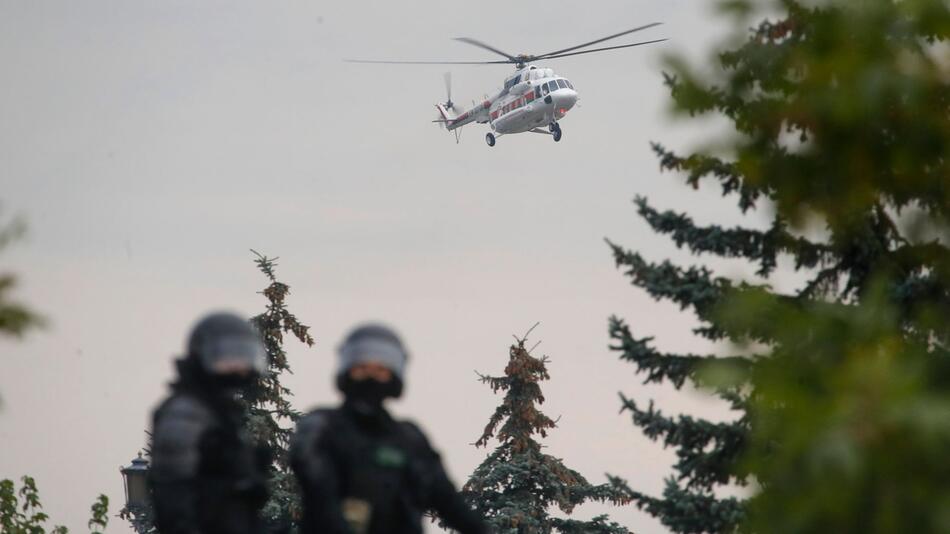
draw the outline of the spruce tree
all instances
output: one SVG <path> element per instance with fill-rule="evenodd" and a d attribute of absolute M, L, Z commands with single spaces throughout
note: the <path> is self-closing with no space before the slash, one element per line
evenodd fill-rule
<path fill-rule="evenodd" d="M 476 445 L 485 448 L 493 437 L 500 443 L 475 470 L 463 488 L 463 495 L 479 514 L 485 517 L 495 532 L 501 534 L 596 533 L 627 534 L 629 530 L 601 515 L 587 522 L 552 516 L 550 510 L 553 505 L 565 514 L 570 514 L 577 505 L 589 501 L 608 501 L 619 505 L 628 502 L 624 496 L 609 484 L 593 485 L 577 472 L 565 466 L 560 459 L 542 452 L 542 447 L 535 436 L 546 437 L 549 430 L 556 428 L 556 423 L 537 408 L 545 401 L 539 382 L 549 379 L 546 357 L 535 358 L 525 346 L 528 332 L 509 348 L 509 360 L 502 377 L 480 375 L 481 381 L 489 385 L 494 392 L 505 391 L 504 400 L 491 417 Z"/>
<path fill-rule="evenodd" d="M 301 512 L 298 493 L 287 455 L 293 425 L 300 416 L 300 412 L 293 408 L 290 399 L 292 392 L 281 384 L 280 378 L 285 373 L 292 373 L 283 346 L 286 332 L 307 346 L 312 346 L 314 342 L 307 325 L 300 322 L 286 307 L 285 300 L 291 288 L 277 279 L 275 272 L 277 258 L 269 258 L 252 250 L 256 257 L 255 264 L 270 282 L 260 293 L 267 299 L 266 310 L 250 320 L 260 333 L 267 353 L 268 369 L 258 382 L 242 395 L 247 408 L 248 428 L 256 442 L 267 446 L 274 454 L 269 483 L 270 498 L 263 511 L 265 525 L 270 532 L 289 531 Z"/>
<path fill-rule="evenodd" d="M 710 340 L 757 348 L 762 354 L 730 357 L 664 353 L 615 316 L 609 321 L 613 347 L 652 383 L 709 385 L 737 411 L 734 422 L 714 423 L 686 416 L 671 416 L 623 397 L 622 404 L 646 435 L 676 449 L 678 460 L 662 497 L 628 489 L 635 502 L 676 532 L 945 532 L 948 524 L 946 447 L 950 444 L 950 251 L 947 244 L 950 215 L 950 79 L 945 46 L 950 34 L 950 8 L 944 0 L 792 1 L 751 2 L 739 0 L 720 3 L 744 35 L 739 46 L 718 51 L 715 73 L 705 75 L 676 59 L 667 78 L 676 109 L 690 116 L 711 113 L 729 120 L 736 132 L 715 155 L 702 151 L 683 156 L 654 144 L 663 170 L 685 173 L 689 186 L 714 180 L 743 213 L 756 209 L 770 215 L 765 229 L 697 224 L 688 214 L 654 209 L 643 197 L 636 200 L 638 212 L 652 228 L 695 254 L 744 259 L 756 267 L 757 279 L 743 280 L 717 275 L 707 266 L 678 266 L 668 261 L 656 262 L 611 243 L 615 260 L 639 289 L 692 310 L 701 323 L 694 333 Z M 779 294 L 769 284 L 782 257 L 808 279 L 794 291 Z M 760 486 L 748 502 L 721 498 L 716 489 L 753 480 Z M 780 14 L 746 30 L 761 8 Z M 824 232 L 803 232 L 805 222 L 822 224 Z"/>

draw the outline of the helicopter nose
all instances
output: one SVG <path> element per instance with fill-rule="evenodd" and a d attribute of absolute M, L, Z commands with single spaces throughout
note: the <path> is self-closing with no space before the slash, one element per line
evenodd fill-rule
<path fill-rule="evenodd" d="M 565 95 L 565 99 L 567 103 L 569 108 L 574 106 L 578 99 L 578 93 L 574 90 L 568 90 Z"/>
<path fill-rule="evenodd" d="M 554 94 L 556 107 L 557 111 L 562 115 L 572 108 L 577 103 L 578 96 L 576 91 L 569 89 L 563 89 L 558 91 Z"/>

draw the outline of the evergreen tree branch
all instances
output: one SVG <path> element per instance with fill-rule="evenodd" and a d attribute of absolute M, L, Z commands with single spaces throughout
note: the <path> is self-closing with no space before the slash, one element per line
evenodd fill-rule
<path fill-rule="evenodd" d="M 621 394 L 622 411 L 631 411 L 633 423 L 641 428 L 646 436 L 655 441 L 662 440 L 664 447 L 676 447 L 678 460 L 674 467 L 679 474 L 678 479 L 685 480 L 688 488 L 698 488 L 709 490 L 714 486 L 732 482 L 745 483 L 745 475 L 735 468 L 736 461 L 744 451 L 749 422 L 745 416 L 734 422 L 715 423 L 682 415 L 674 419 L 664 416 L 660 411 L 655 409 L 652 400 L 646 410 L 640 409 L 634 401 Z"/>
<path fill-rule="evenodd" d="M 786 222 L 780 217 L 775 217 L 770 229 L 765 232 L 738 227 L 731 229 L 725 229 L 717 225 L 702 227 L 696 226 L 690 217 L 685 214 L 670 211 L 660 212 L 652 208 L 644 197 L 638 195 L 635 200 L 639 213 L 657 233 L 669 234 L 679 249 L 685 244 L 692 253 L 708 253 L 727 258 L 742 258 L 758 261 L 759 268 L 756 274 L 766 278 L 777 266 L 777 256 L 784 253 L 794 257 L 796 269 L 811 268 L 832 258 L 828 246 L 813 243 L 804 238 L 792 236 L 788 231 Z"/>
<path fill-rule="evenodd" d="M 634 337 L 625 321 L 614 315 L 609 320 L 609 335 L 617 344 L 611 344 L 609 348 L 620 353 L 620 359 L 636 364 L 636 373 L 647 373 L 643 383 L 658 383 L 668 379 L 676 389 L 680 389 L 687 379 L 697 380 L 697 373 L 702 366 L 716 362 L 724 362 L 742 369 L 747 369 L 751 362 L 752 357 L 736 356 L 716 356 L 710 355 L 702 356 L 690 354 L 678 355 L 658 352 L 651 345 L 652 337 L 638 338 Z"/>
<path fill-rule="evenodd" d="M 698 318 L 709 325 L 695 330 L 699 334 L 712 339 L 720 339 L 725 334 L 713 324 L 712 310 L 715 304 L 722 299 L 723 295 L 734 287 L 731 280 L 722 277 L 714 278 L 706 267 L 692 267 L 684 270 L 667 261 L 659 264 L 646 262 L 639 253 L 626 250 L 606 239 L 612 250 L 617 268 L 624 269 L 632 284 L 645 290 L 655 299 L 667 299 L 679 304 L 682 309 L 689 307 L 693 309 Z"/>
<path fill-rule="evenodd" d="M 672 479 L 667 479 L 662 498 L 655 497 L 630 489 L 626 481 L 616 477 L 610 477 L 611 483 L 627 492 L 630 499 L 636 503 L 637 507 L 660 519 L 663 524 L 677 534 L 716 534 L 733 532 L 744 517 L 742 502 L 733 497 L 722 499 L 716 498 L 710 491 L 683 489 Z"/>
<path fill-rule="evenodd" d="M 659 158 L 661 170 L 675 172 L 687 172 L 686 183 L 695 189 L 699 189 L 699 182 L 704 178 L 710 175 L 719 181 L 722 189 L 723 195 L 738 194 L 740 210 L 744 213 L 755 207 L 757 200 L 765 193 L 758 188 L 751 186 L 741 175 L 736 165 L 708 155 L 694 154 L 684 158 L 679 156 L 657 143 L 651 143 L 652 148 Z M 668 78 L 675 84 L 675 78 Z"/>

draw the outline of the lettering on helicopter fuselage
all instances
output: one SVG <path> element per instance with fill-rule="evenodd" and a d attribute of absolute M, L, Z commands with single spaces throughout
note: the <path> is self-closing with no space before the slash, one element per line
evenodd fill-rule
<path fill-rule="evenodd" d="M 536 98 L 534 90 L 504 105 L 491 114 L 491 118 L 494 120 L 515 110 L 520 108 L 533 101 Z"/>

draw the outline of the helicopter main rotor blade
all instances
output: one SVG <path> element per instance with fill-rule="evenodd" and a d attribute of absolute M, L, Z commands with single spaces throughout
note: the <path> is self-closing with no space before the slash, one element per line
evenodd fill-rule
<path fill-rule="evenodd" d="M 451 72 L 447 72 L 443 74 L 446 88 L 447 98 L 447 102 L 450 103 L 452 102 L 451 93 L 451 78 L 452 80 Z"/>
<path fill-rule="evenodd" d="M 546 59 L 551 57 L 555 57 L 561 54 L 582 48 L 620 37 L 632 33 L 654 27 L 663 23 L 655 22 L 605 37 L 593 41 L 548 53 L 534 56 L 535 59 Z"/>
<path fill-rule="evenodd" d="M 344 59 L 345 62 L 353 63 L 374 64 L 417 64 L 440 65 L 451 65 L 455 64 L 464 65 L 506 64 L 510 63 L 510 61 L 396 61 L 376 60 Z"/>
<path fill-rule="evenodd" d="M 507 58 L 511 62 L 518 62 L 518 58 L 507 53 L 499 50 L 487 44 L 472 38 L 464 37 L 454 38 L 455 40 L 476 46 L 495 53 Z"/>
<path fill-rule="evenodd" d="M 582 51 L 568 53 L 545 57 L 542 59 L 550 59 L 559 58 L 578 55 L 596 52 L 639 46 L 666 41 L 669 39 L 665 38 L 664 39 L 660 39 L 616 46 L 606 47 Z"/>

